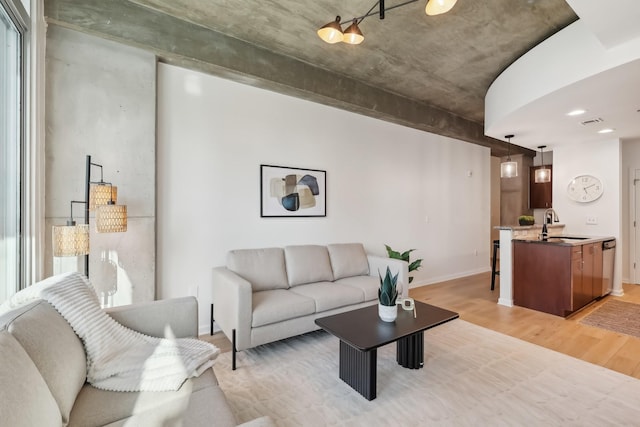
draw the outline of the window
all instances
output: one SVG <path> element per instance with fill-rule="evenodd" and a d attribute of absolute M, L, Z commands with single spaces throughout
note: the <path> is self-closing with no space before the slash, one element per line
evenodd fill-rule
<path fill-rule="evenodd" d="M 21 269 L 21 222 L 23 209 L 22 202 L 22 151 L 24 146 L 26 114 L 25 101 L 25 41 L 26 32 L 25 17 L 26 13 L 21 3 L 8 0 L 0 0 L 0 303 L 17 291 L 20 283 Z"/>

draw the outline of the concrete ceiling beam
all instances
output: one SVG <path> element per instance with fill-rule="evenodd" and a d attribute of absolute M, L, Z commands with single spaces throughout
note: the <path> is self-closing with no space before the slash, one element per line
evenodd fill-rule
<path fill-rule="evenodd" d="M 160 61 L 208 73 L 250 85 L 278 92 L 432 133 L 472 143 L 490 148 L 492 155 L 500 157 L 506 155 L 508 143 L 485 136 L 483 124 L 474 122 L 444 110 L 372 86 L 344 75 L 335 73 L 223 34 L 193 23 L 123 0 L 47 0 L 44 5 L 47 22 L 109 39 L 154 52 Z M 513 144 L 510 149 L 511 153 L 534 156 L 536 152 Z"/>

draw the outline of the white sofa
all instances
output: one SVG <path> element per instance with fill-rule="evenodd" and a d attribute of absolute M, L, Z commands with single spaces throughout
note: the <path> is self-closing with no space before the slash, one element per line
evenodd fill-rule
<path fill-rule="evenodd" d="M 16 427 L 27 426 L 86 426 L 233 426 L 238 425 L 223 393 L 218 384 L 213 369 L 208 369 L 199 377 L 187 380 L 177 392 L 116 392 L 100 390 L 86 383 L 86 358 L 83 344 L 64 318 L 46 301 L 38 300 L 0 315 L 0 425 Z M 166 327 L 177 337 L 197 337 L 197 302 L 193 296 L 114 308 L 108 312 L 117 321 L 137 331 L 154 336 L 165 336 Z M 263 417 L 246 424 L 253 426 L 272 426 L 271 419 Z"/>
<path fill-rule="evenodd" d="M 379 273 L 384 276 L 388 265 L 393 274 L 399 274 L 398 282 L 403 284 L 403 295 L 408 293 L 408 264 L 404 261 L 366 254 L 363 245 L 359 243 L 288 246 L 284 248 L 275 248 L 232 250 L 227 255 L 226 266 L 214 268 L 212 281 L 211 334 L 214 329 L 214 321 L 232 342 L 232 368 L 235 369 L 236 352 L 318 329 L 314 319 L 378 303 Z"/>

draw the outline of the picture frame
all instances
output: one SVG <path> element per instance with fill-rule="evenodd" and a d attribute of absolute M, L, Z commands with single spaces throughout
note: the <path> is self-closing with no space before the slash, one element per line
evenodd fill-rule
<path fill-rule="evenodd" d="M 326 217 L 326 171 L 322 170 L 261 164 L 260 169 L 260 217 Z"/>

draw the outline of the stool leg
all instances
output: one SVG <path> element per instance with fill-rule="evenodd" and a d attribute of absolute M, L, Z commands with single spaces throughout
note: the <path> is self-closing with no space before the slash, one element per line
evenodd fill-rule
<path fill-rule="evenodd" d="M 497 249 L 497 245 L 494 244 L 493 247 L 492 271 L 491 288 L 492 292 L 495 288 L 496 265 Z"/>

